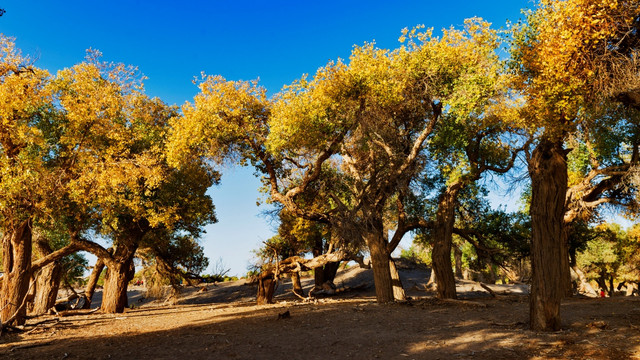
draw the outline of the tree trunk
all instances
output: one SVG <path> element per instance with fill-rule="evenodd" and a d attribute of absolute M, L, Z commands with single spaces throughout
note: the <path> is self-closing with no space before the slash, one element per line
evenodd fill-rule
<path fill-rule="evenodd" d="M 41 315 L 46 313 L 50 308 L 54 307 L 57 297 L 61 279 L 63 274 L 62 271 L 62 266 L 56 262 L 53 262 L 43 267 L 36 277 L 36 294 L 34 300 L 34 306 L 32 312 L 35 315 Z"/>
<path fill-rule="evenodd" d="M 431 288 L 433 286 L 437 286 L 437 281 L 436 277 L 435 272 L 432 267 L 431 271 L 430 269 L 430 274 L 429 279 L 427 283 L 427 288 Z"/>
<path fill-rule="evenodd" d="M 321 289 L 325 281 L 324 278 L 324 266 L 314 268 L 314 284 L 316 289 Z M 323 245 L 322 238 L 318 237 L 316 240 L 315 245 L 312 251 L 313 256 L 315 257 L 319 256 L 323 254 Z"/>
<path fill-rule="evenodd" d="M 133 260 L 137 246 L 133 245 L 120 245 L 116 250 L 114 256 L 114 260 L 107 262 L 107 273 L 105 279 L 101 310 L 106 313 L 122 313 L 128 305 L 127 290 L 128 284 L 133 278 L 135 271 Z"/>
<path fill-rule="evenodd" d="M 302 286 L 299 272 L 292 272 L 290 275 L 292 283 L 293 292 L 298 295 L 304 297 L 304 293 L 303 288 Z"/>
<path fill-rule="evenodd" d="M 392 258 L 389 258 L 389 263 L 391 278 L 392 278 L 394 301 L 406 301 L 406 295 L 395 263 Z"/>
<path fill-rule="evenodd" d="M 276 280 L 274 274 L 270 271 L 262 272 L 258 277 L 258 284 L 257 305 L 261 305 L 273 303 L 273 297 L 275 290 Z"/>
<path fill-rule="evenodd" d="M 326 264 L 325 263 L 323 270 L 323 276 L 324 282 L 330 281 L 332 283 L 334 282 L 336 275 L 340 265 L 340 262 L 330 262 Z"/>
<path fill-rule="evenodd" d="M 463 279 L 462 260 L 462 253 L 461 249 L 457 246 L 454 247 L 455 268 L 455 277 L 459 279 Z"/>
<path fill-rule="evenodd" d="M 433 230 L 434 238 L 434 243 L 432 253 L 432 265 L 437 281 L 438 298 L 442 299 L 457 299 L 455 281 L 451 259 L 452 240 L 455 217 L 455 209 L 457 201 L 457 196 L 462 184 L 458 182 L 450 185 L 440 197 L 436 217 L 436 224 Z"/>
<path fill-rule="evenodd" d="M 586 278 L 583 272 L 576 266 L 571 268 L 575 274 L 577 286 L 576 289 L 578 293 L 581 293 L 592 297 L 596 297 L 599 295 L 595 289 L 591 285 Z"/>
<path fill-rule="evenodd" d="M 530 325 L 532 330 L 543 331 L 558 331 L 561 325 L 560 304 L 566 292 L 566 273 L 564 266 L 568 272 L 568 256 L 563 226 L 565 209 L 565 200 L 567 188 L 567 176 L 566 155 L 562 147 L 562 141 L 552 142 L 543 139 L 533 152 L 529 164 L 528 168 L 531 179 L 532 195 L 530 208 L 532 225 L 531 256 L 532 264 L 532 274 L 530 300 Z"/>
<path fill-rule="evenodd" d="M 25 323 L 26 309 L 26 305 L 22 306 L 29 289 L 31 274 L 32 236 L 31 219 L 27 219 L 20 224 L 15 230 L 5 233 L 2 239 L 3 245 L 3 270 L 2 283 L 0 287 L 0 321 L 4 325 L 10 318 L 15 317 L 8 325 L 21 325 Z"/>
<path fill-rule="evenodd" d="M 371 256 L 371 262 L 374 275 L 374 281 L 376 293 L 376 298 L 378 303 L 389 303 L 394 301 L 393 283 L 389 263 L 390 255 L 387 250 L 387 243 L 384 236 L 383 231 L 382 221 L 372 220 L 375 224 L 364 236 L 367 245 Z"/>
<path fill-rule="evenodd" d="M 609 275 L 609 289 L 608 293 L 610 297 L 613 297 L 615 293 L 614 282 L 614 277 L 611 273 L 611 275 Z"/>
<path fill-rule="evenodd" d="M 92 301 L 92 297 L 93 297 L 98 280 L 104 269 L 105 265 L 103 259 L 99 258 L 93 268 L 91 273 L 87 284 L 85 288 L 84 297 L 85 295 L 85 301 L 82 307 L 84 309 L 90 309 Z"/>

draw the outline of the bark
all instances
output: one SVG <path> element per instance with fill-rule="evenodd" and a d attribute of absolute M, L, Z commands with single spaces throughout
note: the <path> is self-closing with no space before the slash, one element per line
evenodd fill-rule
<path fill-rule="evenodd" d="M 560 304 L 566 292 L 566 279 L 565 275 L 568 270 L 568 258 L 563 221 L 565 210 L 565 198 L 567 190 L 567 176 L 566 153 L 562 148 L 562 141 L 552 142 L 543 139 L 533 152 L 528 167 L 532 185 L 532 195 L 530 208 L 532 224 L 531 257 L 532 265 L 532 274 L 530 300 L 530 325 L 532 330 L 543 331 L 558 331 L 561 325 Z"/>
<path fill-rule="evenodd" d="M 430 276 L 428 281 L 427 284 L 427 288 L 434 286 L 434 285 L 437 286 L 437 280 L 435 274 L 435 272 L 432 267 L 430 272 Z"/>
<path fill-rule="evenodd" d="M 300 296 L 304 296 L 304 292 L 302 286 L 299 272 L 292 272 L 290 275 L 292 283 L 293 291 L 296 294 Z"/>
<path fill-rule="evenodd" d="M 457 299 L 454 275 L 451 260 L 452 239 L 455 217 L 455 209 L 457 201 L 457 196 L 462 184 L 459 182 L 448 187 L 440 197 L 436 217 L 437 221 L 433 230 L 434 240 L 432 255 L 432 265 L 437 281 L 438 298 L 442 299 Z"/>
<path fill-rule="evenodd" d="M 334 282 L 336 275 L 340 265 L 340 261 L 335 261 L 337 262 L 329 262 L 323 266 L 323 278 L 325 282 L 328 281 L 332 283 Z"/>
<path fill-rule="evenodd" d="M 338 251 L 317 256 L 311 259 L 305 259 L 298 256 L 290 257 L 278 263 L 277 267 L 272 265 L 264 269 L 258 276 L 258 288 L 257 301 L 258 305 L 265 304 L 273 302 L 273 296 L 278 275 L 286 273 L 290 274 L 296 272 L 314 269 L 321 269 L 328 263 L 339 263 L 346 258 L 347 254 L 343 251 Z M 322 285 L 317 288 L 321 289 Z"/>
<path fill-rule="evenodd" d="M 21 325 L 25 323 L 26 310 L 26 306 L 23 306 L 29 287 L 31 274 L 32 236 L 31 219 L 26 219 L 17 228 L 12 231 L 5 233 L 2 239 L 3 245 L 3 270 L 2 283 L 0 287 L 0 317 L 1 325 L 9 322 L 8 325 Z"/>
<path fill-rule="evenodd" d="M 35 315 L 45 314 L 49 309 L 55 305 L 56 300 L 63 272 L 63 267 L 55 260 L 46 264 L 38 272 L 32 261 L 32 271 L 35 276 L 35 292 L 33 300 L 33 305 L 31 312 Z M 39 237 L 33 241 L 34 246 L 42 259 L 49 256 L 54 252 L 46 238 Z"/>
<path fill-rule="evenodd" d="M 103 259 L 99 258 L 94 266 L 85 289 L 84 295 L 85 297 L 85 301 L 82 307 L 84 309 L 90 309 L 92 301 L 92 298 L 94 294 L 96 286 L 100 276 L 104 269 L 105 265 Z"/>
<path fill-rule="evenodd" d="M 615 292 L 614 283 L 614 279 L 613 275 L 609 275 L 609 291 L 608 293 L 610 297 L 613 297 Z"/>
<path fill-rule="evenodd" d="M 576 289 L 578 293 L 593 297 L 597 297 L 598 293 L 596 291 L 591 285 L 582 271 L 576 266 L 571 268 L 575 276 L 577 285 Z"/>
<path fill-rule="evenodd" d="M 365 240 L 371 256 L 371 262 L 374 275 L 374 281 L 376 293 L 376 298 L 378 303 L 389 303 L 394 301 L 393 281 L 391 275 L 390 267 L 389 263 L 390 255 L 387 250 L 387 244 L 382 232 L 382 221 L 379 222 L 379 231 L 375 231 L 378 227 L 376 225 L 373 230 L 365 234 Z"/>
<path fill-rule="evenodd" d="M 391 278 L 392 278 L 394 301 L 407 301 L 406 296 L 397 268 L 393 259 L 389 258 L 389 263 Z"/>
<path fill-rule="evenodd" d="M 273 272 L 262 272 L 258 277 L 258 284 L 257 305 L 261 305 L 273 303 L 273 297 L 275 290 L 276 280 L 275 276 Z"/>
<path fill-rule="evenodd" d="M 454 248 L 455 268 L 455 277 L 459 279 L 463 279 L 462 260 L 462 252 L 459 247 L 455 246 Z"/>
<path fill-rule="evenodd" d="M 333 283 L 340 265 L 340 260 L 335 262 L 329 262 L 323 266 L 314 268 L 314 286 L 318 289 L 322 289 L 323 284 L 327 282 Z"/>
<path fill-rule="evenodd" d="M 133 261 L 137 245 L 133 244 L 122 244 L 115 249 L 114 260 L 107 261 L 107 273 L 105 278 L 103 296 L 101 310 L 106 313 L 122 313 L 128 305 L 127 292 L 128 283 L 132 280 L 135 272 Z"/>
<path fill-rule="evenodd" d="M 56 262 L 53 262 L 42 268 L 36 278 L 36 292 L 33 304 L 34 304 L 32 312 L 35 315 L 41 315 L 47 313 L 50 308 L 54 307 L 56 300 L 63 272 L 62 266 Z"/>
<path fill-rule="evenodd" d="M 325 274 L 324 267 L 323 266 L 314 268 L 314 282 L 315 288 L 320 289 L 325 281 Z M 317 239 L 312 253 L 315 258 L 323 254 L 322 238 Z"/>

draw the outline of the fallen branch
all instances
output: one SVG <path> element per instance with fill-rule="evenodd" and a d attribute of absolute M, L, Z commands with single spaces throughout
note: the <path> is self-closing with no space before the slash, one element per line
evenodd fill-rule
<path fill-rule="evenodd" d="M 16 346 L 12 347 L 9 351 L 12 352 L 16 350 L 26 349 L 31 348 L 50 345 L 54 342 L 52 341 L 48 341 L 50 342 L 45 342 L 32 344 Z"/>
<path fill-rule="evenodd" d="M 52 309 L 55 314 L 59 317 L 73 316 L 80 315 L 88 315 L 96 312 L 101 308 L 96 308 L 91 310 L 81 309 L 73 310 L 69 310 L 59 311 L 58 313 L 57 309 L 56 311 L 54 306 Z"/>
<path fill-rule="evenodd" d="M 496 297 L 496 293 L 493 290 L 483 283 L 479 282 L 479 285 L 484 289 L 489 292 L 492 297 L 494 298 Z"/>

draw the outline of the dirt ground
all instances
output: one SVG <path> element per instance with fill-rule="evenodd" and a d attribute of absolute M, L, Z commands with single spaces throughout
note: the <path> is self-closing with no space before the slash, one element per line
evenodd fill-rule
<path fill-rule="evenodd" d="M 378 305 L 375 301 L 370 270 L 352 269 L 341 272 L 336 282 L 343 291 L 331 297 L 305 302 L 290 294 L 290 284 L 280 284 L 275 305 L 254 306 L 256 287 L 240 281 L 206 286 L 206 291 L 188 287 L 175 303 L 144 300 L 142 289 L 135 288 L 129 293 L 133 308 L 122 314 L 94 314 L 58 317 L 48 316 L 30 319 L 24 333 L 6 333 L 0 339 L 0 359 L 7 359 L 341 359 L 629 359 L 640 358 L 640 297 L 619 297 L 600 299 L 576 298 L 567 300 L 562 304 L 563 330 L 553 333 L 538 333 L 528 330 L 528 299 L 524 285 L 491 285 L 492 290 L 502 293 L 494 299 L 476 283 L 467 281 L 457 284 L 463 302 L 445 302 L 437 300 L 434 293 L 423 290 L 428 272 L 417 269 L 400 269 L 403 283 L 411 300 L 402 304 Z M 305 290 L 310 288 L 312 279 L 304 279 Z"/>

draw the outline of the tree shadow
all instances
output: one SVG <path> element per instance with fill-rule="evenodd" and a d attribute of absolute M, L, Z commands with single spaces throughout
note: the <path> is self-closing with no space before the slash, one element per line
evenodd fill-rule
<path fill-rule="evenodd" d="M 468 302 L 458 303 L 431 301 L 414 302 L 403 305 L 378 305 L 371 300 L 358 299 L 301 304 L 292 303 L 263 306 L 242 305 L 238 307 L 206 305 L 182 306 L 175 309 L 143 309 L 125 313 L 122 320 L 104 318 L 77 320 L 76 329 L 82 335 L 60 339 L 55 336 L 19 339 L 0 345 L 0 354 L 9 359 L 148 359 L 275 359 L 279 358 L 304 359 L 346 358 L 353 359 L 556 359 L 567 358 L 627 359 L 640 352 L 640 333 L 636 325 L 640 319 L 637 299 L 614 299 L 608 300 L 568 300 L 562 308 L 565 325 L 562 331 L 554 333 L 538 333 L 527 330 L 527 302 L 479 299 L 479 307 Z M 108 333 L 101 329 L 109 321 L 121 321 L 118 333 Z M 149 329 L 134 327 L 145 321 L 161 321 L 164 325 L 148 323 Z M 290 317 L 279 316 L 288 310 Z"/>

